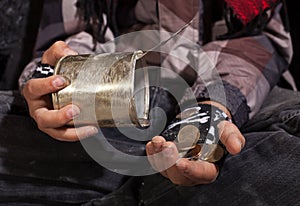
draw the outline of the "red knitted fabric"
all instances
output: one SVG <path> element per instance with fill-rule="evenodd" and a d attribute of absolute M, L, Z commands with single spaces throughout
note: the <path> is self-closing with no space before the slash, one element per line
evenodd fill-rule
<path fill-rule="evenodd" d="M 241 22 L 245 25 L 255 18 L 258 14 L 259 14 L 264 10 L 272 7 L 280 0 L 225 0 L 228 6 L 228 7 L 232 9 L 234 13 Z"/>

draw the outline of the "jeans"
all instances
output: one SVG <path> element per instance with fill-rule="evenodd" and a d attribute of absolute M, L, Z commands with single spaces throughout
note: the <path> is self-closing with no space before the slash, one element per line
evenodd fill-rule
<path fill-rule="evenodd" d="M 60 142 L 55 140 L 38 130 L 33 120 L 29 117 L 24 99 L 17 92 L 5 91 L 0 93 L 0 194 L 0 203 L 7 205 L 128 205 L 228 205 L 300 205 L 300 137 L 300 93 L 275 87 L 267 98 L 261 109 L 241 130 L 248 142 L 240 154 L 227 157 L 219 177 L 214 183 L 189 187 L 177 186 L 159 174 L 153 174 L 142 176 L 134 176 L 122 175 L 106 169 L 95 162 L 86 152 L 79 142 L 74 143 Z M 133 142 L 125 143 L 121 133 L 113 129 L 105 131 L 112 137 L 109 141 L 129 153 L 140 154 L 144 152 L 143 144 Z"/>
<path fill-rule="evenodd" d="M 172 206 L 177 205 L 187 205 L 191 206 L 195 205 L 230 206 L 246 205 L 253 206 L 269 205 L 284 206 L 300 205 L 300 128 L 300 93 L 276 87 L 267 98 L 259 113 L 252 118 L 242 129 L 247 142 L 245 147 L 240 154 L 227 157 L 221 172 L 216 181 L 212 184 L 189 187 L 177 186 L 171 183 L 170 181 L 158 174 L 141 177 L 133 177 L 118 190 L 100 199 L 90 201 L 87 205 L 148 205 L 155 206 L 168 205 Z"/>

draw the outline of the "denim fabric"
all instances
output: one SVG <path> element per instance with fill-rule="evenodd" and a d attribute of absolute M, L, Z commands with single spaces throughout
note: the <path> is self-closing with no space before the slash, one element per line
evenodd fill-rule
<path fill-rule="evenodd" d="M 134 177 L 125 184 L 120 189 L 109 195 L 101 199 L 91 201 L 88 205 L 148 205 L 155 206 L 168 205 L 172 206 L 177 205 L 191 205 L 233 206 L 237 205 L 262 206 L 266 205 L 275 206 L 280 206 L 287 205 L 292 206 L 300 205 L 300 164 L 299 166 L 300 155 L 300 93 L 298 93 L 276 87 L 268 97 L 260 112 L 255 116 L 244 126 L 242 130 L 248 143 L 240 154 L 235 156 L 229 156 L 226 160 L 224 166 L 220 175 L 214 183 L 206 185 L 201 185 L 193 187 L 185 187 L 173 185 L 171 182 L 158 174 L 144 177 Z M 130 195 L 133 187 L 135 190 L 135 196 Z"/>
<path fill-rule="evenodd" d="M 7 205 L 128 205 L 221 205 L 240 205 L 279 205 L 300 205 L 300 137 L 300 93 L 276 87 L 269 96 L 258 114 L 251 119 L 241 130 L 248 141 L 245 147 L 239 155 L 227 157 L 221 173 L 217 180 L 212 184 L 189 187 L 177 186 L 158 174 L 141 177 L 129 177 L 112 172 L 102 167 L 86 154 L 80 143 L 67 143 L 54 140 L 37 129 L 33 120 L 29 118 L 23 98 L 16 92 L 0 92 L 0 196 L 0 203 Z M 129 153 L 143 153 L 143 146 L 134 142 L 127 144 L 119 144 L 125 141 L 119 132 L 113 129 L 104 131 L 113 137 L 110 141 Z"/>
<path fill-rule="evenodd" d="M 37 205 L 55 205 L 82 204 L 92 199 L 101 197 L 106 194 L 111 192 L 120 186 L 127 178 L 126 176 L 117 174 L 105 169 L 98 164 L 91 158 L 87 154 L 79 142 L 71 143 L 57 141 L 38 130 L 34 122 L 28 115 L 25 102 L 18 92 L 5 91 L 0 93 L 0 150 L 0 204 L 7 205 L 24 205 L 28 204 Z"/>

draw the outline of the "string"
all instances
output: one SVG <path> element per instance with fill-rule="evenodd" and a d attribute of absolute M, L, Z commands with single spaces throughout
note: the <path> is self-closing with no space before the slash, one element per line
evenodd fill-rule
<path fill-rule="evenodd" d="M 138 56 L 139 59 L 143 57 L 149 53 L 149 52 L 153 51 L 169 42 L 171 40 L 178 36 L 181 32 L 183 32 L 186 28 L 192 24 L 195 19 L 197 15 L 193 18 L 193 19 L 178 30 L 174 33 L 168 38 L 166 40 L 162 41 L 150 49 L 144 52 L 139 55 Z"/>

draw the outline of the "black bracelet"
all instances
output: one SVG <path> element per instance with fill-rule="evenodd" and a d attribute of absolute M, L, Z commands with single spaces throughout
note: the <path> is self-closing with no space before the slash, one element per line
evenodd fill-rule
<path fill-rule="evenodd" d="M 199 104 L 198 106 L 192 107 L 185 109 L 179 114 L 176 117 L 162 134 L 168 141 L 174 141 L 177 147 L 181 157 L 189 158 L 191 160 L 203 160 L 215 163 L 219 168 L 222 166 L 225 157 L 228 153 L 225 147 L 219 139 L 219 134 L 217 126 L 222 120 L 231 121 L 225 112 L 214 106 L 207 104 Z"/>
<path fill-rule="evenodd" d="M 51 76 L 54 74 L 54 67 L 48 64 L 44 64 L 40 62 L 38 62 L 36 66 L 36 68 L 32 76 L 32 78 L 43 78 Z"/>

